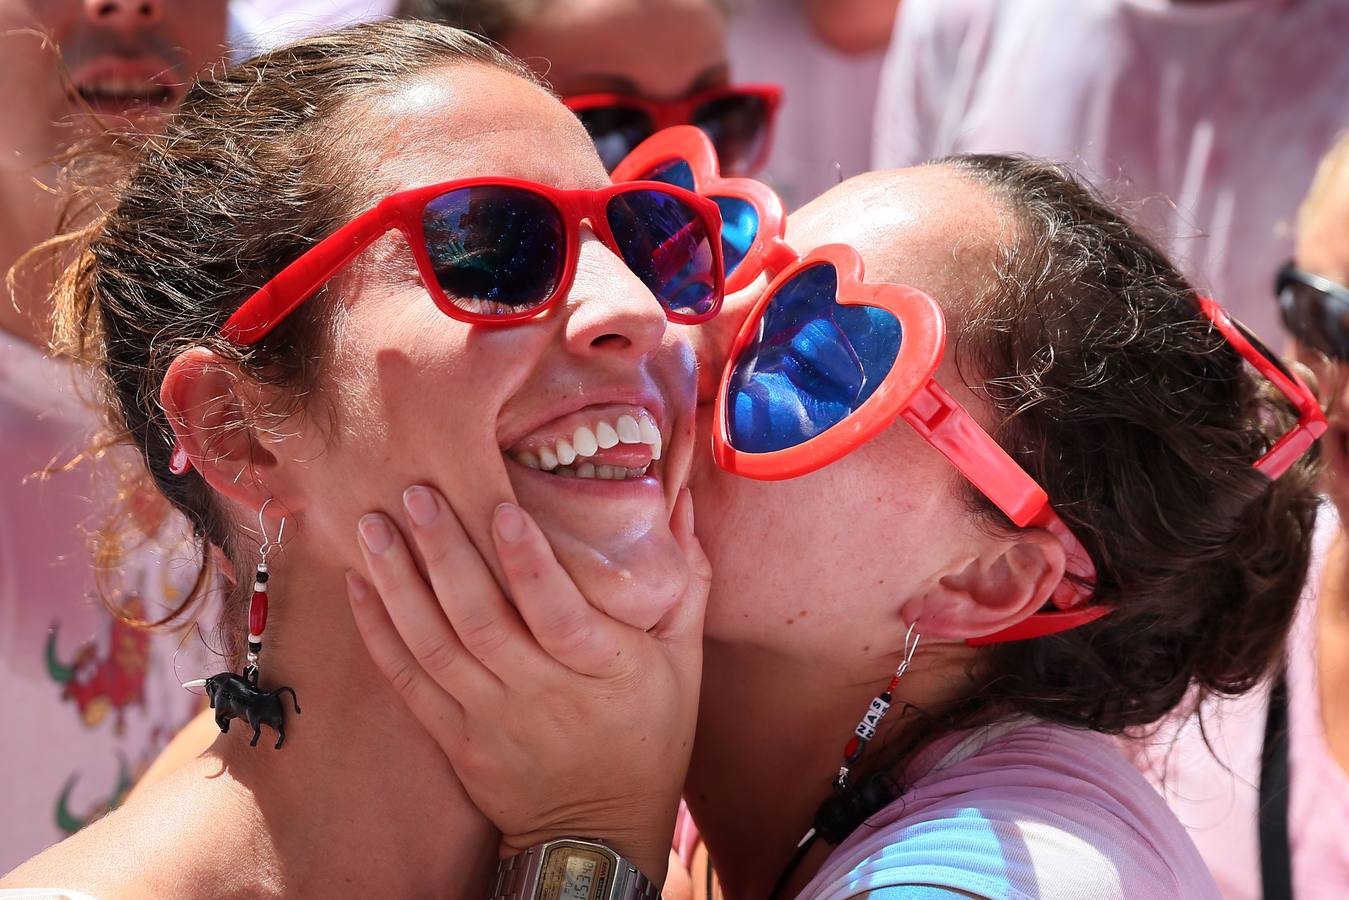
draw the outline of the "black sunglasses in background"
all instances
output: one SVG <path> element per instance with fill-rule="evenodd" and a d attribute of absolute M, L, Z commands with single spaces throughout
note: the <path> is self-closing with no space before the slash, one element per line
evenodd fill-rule
<path fill-rule="evenodd" d="M 1349 288 L 1331 280 L 1297 268 L 1291 260 L 1281 268 L 1276 278 L 1275 287 L 1283 322 L 1291 334 L 1303 345 L 1322 352 L 1337 360 L 1349 360 Z"/>

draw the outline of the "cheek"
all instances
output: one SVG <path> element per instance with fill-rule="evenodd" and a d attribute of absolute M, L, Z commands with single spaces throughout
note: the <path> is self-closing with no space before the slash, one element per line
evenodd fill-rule
<path fill-rule="evenodd" d="M 893 428 L 847 457 L 810 475 L 784 482 L 755 482 L 720 473 L 704 478 L 704 489 L 695 495 L 699 530 L 715 572 L 709 609 L 709 629 L 714 632 L 754 624 L 767 628 L 800 623 L 802 611 L 846 630 L 893 615 L 904 599 L 931 581 L 963 543 L 964 511 L 948 466 L 918 439 Z"/>
<path fill-rule="evenodd" d="M 168 4 L 171 8 L 184 14 L 179 20 L 166 24 L 171 37 L 186 55 L 185 65 L 188 72 L 196 72 L 209 66 L 223 57 L 226 33 L 227 5 L 219 0 L 209 0 L 209 2 L 195 2 L 191 4 Z"/>

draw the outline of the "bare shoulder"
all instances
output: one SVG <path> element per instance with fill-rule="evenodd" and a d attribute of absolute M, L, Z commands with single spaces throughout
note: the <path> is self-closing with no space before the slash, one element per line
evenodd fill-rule
<path fill-rule="evenodd" d="M 246 816 L 226 779 L 209 777 L 212 764 L 218 773 L 219 763 L 203 760 L 165 778 L 114 812 L 14 869 L 0 880 L 0 889 L 47 889 L 83 893 L 102 900 L 152 896 L 210 898 L 237 895 L 244 886 L 233 882 L 230 872 L 219 862 L 230 851 L 228 834 L 247 834 L 252 830 L 227 824 Z M 239 858 L 247 858 L 248 848 L 238 847 Z"/>

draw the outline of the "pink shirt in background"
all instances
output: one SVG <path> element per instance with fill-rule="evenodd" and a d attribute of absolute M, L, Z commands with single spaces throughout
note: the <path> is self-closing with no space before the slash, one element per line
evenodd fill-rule
<path fill-rule="evenodd" d="M 799 207 L 844 179 L 869 170 L 873 122 L 882 57 L 880 52 L 849 56 L 835 51 L 815 36 L 797 0 L 755 0 L 741 4 L 731 23 L 729 39 L 733 79 L 738 82 L 767 82 L 781 84 L 785 92 L 779 112 L 772 153 L 767 168 L 758 176 L 778 190 L 789 210 Z"/>
<path fill-rule="evenodd" d="M 870 819 L 835 850 L 800 896 L 812 900 L 844 900 L 871 889 L 928 884 L 999 900 L 1127 900 L 1171 898 L 1202 900 L 1219 895 L 1197 850 L 1160 795 L 1128 761 L 1113 739 L 1099 734 L 1024 719 L 957 733 L 939 739 L 913 762 L 904 779 L 910 786 L 901 798 Z"/>
<path fill-rule="evenodd" d="M 117 622 L 100 601 L 104 597 L 139 617 L 157 618 L 179 604 L 195 575 L 192 546 L 156 492 L 141 502 L 122 542 L 102 545 L 108 553 L 102 577 L 97 580 L 86 529 L 97 523 L 113 485 L 93 481 L 112 472 L 111 465 L 82 465 L 41 478 L 40 472 L 68 462 L 87 447 L 98 424 L 94 411 L 76 392 L 77 373 L 70 365 L 47 358 L 36 348 L 0 330 L 0 761 L 0 874 L 116 805 L 169 739 L 201 706 L 201 698 L 182 689 L 179 682 L 203 674 L 205 652 L 196 635 L 146 633 Z"/>
<path fill-rule="evenodd" d="M 229 7 L 229 42 L 236 58 L 244 58 L 306 36 L 336 29 L 354 23 L 385 18 L 393 12 L 396 0 L 231 0 Z"/>
<path fill-rule="evenodd" d="M 1189 276 L 1260 334 L 1274 339 L 1281 329 L 1272 292 L 1273 275 L 1291 253 L 1291 224 L 1320 158 L 1349 123 L 1349 4 L 1341 0 L 1232 0 L 1187 4 L 1162 0 L 903 0 L 881 82 L 874 155 L 877 167 L 905 166 L 950 153 L 1019 151 L 1064 162 L 1128 206 L 1129 217 L 1160 237 Z"/>
<path fill-rule="evenodd" d="M 1256 900 L 1261 896 L 1257 820 L 1259 775 L 1268 697 L 1267 688 L 1239 698 L 1212 701 L 1204 707 L 1203 734 L 1195 717 L 1171 724 L 1143 745 L 1145 775 L 1160 783 L 1174 811 L 1188 829 L 1227 900 Z M 1322 724 L 1316 660 L 1317 597 L 1325 566 L 1325 556 L 1333 540 L 1341 534 L 1341 524 L 1328 502 L 1317 524 L 1311 573 L 1288 644 L 1289 826 L 1294 894 L 1301 900 L 1349 897 L 1349 777 L 1336 761 L 1326 743 Z"/>

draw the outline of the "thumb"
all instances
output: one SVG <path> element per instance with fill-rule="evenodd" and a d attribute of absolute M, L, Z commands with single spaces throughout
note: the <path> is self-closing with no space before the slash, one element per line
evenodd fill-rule
<path fill-rule="evenodd" d="M 687 648 L 691 647 L 700 652 L 706 604 L 712 573 L 711 566 L 694 531 L 693 501 L 689 490 L 685 488 L 679 493 L 671 519 L 671 530 L 684 554 L 690 578 L 681 599 L 657 626 L 656 631 L 661 638 L 671 645 Z"/>

